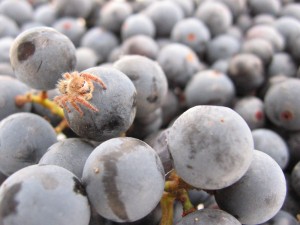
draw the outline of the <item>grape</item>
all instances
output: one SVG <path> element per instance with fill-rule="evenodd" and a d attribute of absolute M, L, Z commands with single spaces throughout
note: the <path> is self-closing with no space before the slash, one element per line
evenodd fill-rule
<path fill-rule="evenodd" d="M 283 204 L 286 194 L 286 183 L 284 175 L 278 163 L 265 153 L 260 151 L 254 150 L 254 156 L 251 164 L 245 175 L 242 178 L 232 185 L 226 188 L 216 191 L 215 197 L 219 207 L 233 215 L 243 224 L 256 224 L 265 222 L 274 216 L 279 211 Z"/>
<path fill-rule="evenodd" d="M 38 164 L 48 164 L 60 166 L 74 173 L 77 177 L 81 177 L 84 165 L 86 160 L 95 147 L 86 140 L 78 138 L 68 138 L 66 139 L 55 143 L 49 147 L 47 151 L 40 160 Z"/>
<path fill-rule="evenodd" d="M 215 190 L 223 188 L 232 184 L 241 178 L 247 170 L 251 162 L 254 146 L 251 131 L 245 121 L 235 112 L 230 108 L 219 106 L 196 106 L 189 109 L 176 119 L 169 131 L 167 138 L 168 146 L 173 159 L 175 169 L 180 177 L 188 183 L 198 188 Z"/>
<path fill-rule="evenodd" d="M 115 33 L 120 33 L 122 24 L 125 19 L 132 14 L 132 9 L 129 3 L 128 2 L 116 1 L 107 1 L 103 6 L 100 11 L 99 24 L 105 29 Z"/>
<path fill-rule="evenodd" d="M 299 225 L 299 223 L 294 216 L 287 212 L 282 210 L 280 210 L 275 216 L 265 223 L 261 224 L 262 225 Z"/>
<path fill-rule="evenodd" d="M 145 138 L 144 141 L 148 144 L 156 151 L 160 158 L 164 168 L 165 172 L 167 173 L 173 169 L 172 161 L 171 158 L 167 144 L 167 138 L 168 129 L 164 129 L 157 132 L 155 132 Z"/>
<path fill-rule="evenodd" d="M 233 108 L 236 112 L 242 116 L 242 117 L 247 123 L 251 130 L 264 127 L 266 122 L 265 114 L 264 109 L 264 102 L 259 98 L 255 96 L 246 96 L 237 100 L 236 100 L 235 104 Z"/>
<path fill-rule="evenodd" d="M 114 67 L 122 72 L 128 76 L 134 84 L 137 91 L 137 108 L 136 117 L 144 117 L 150 113 L 153 112 L 161 106 L 163 101 L 167 94 L 168 86 L 167 80 L 165 75 L 161 67 L 154 61 L 148 58 L 141 56 L 136 55 L 134 56 L 125 56 L 120 59 L 114 63 Z"/>
<path fill-rule="evenodd" d="M 156 28 L 156 32 L 157 36 L 162 37 L 169 36 L 172 30 L 176 23 L 182 19 L 183 19 L 183 10 L 175 2 L 171 1 L 154 1 L 154 3 L 153 3 L 147 7 L 144 11 L 145 15 L 149 17 L 153 22 Z"/>
<path fill-rule="evenodd" d="M 81 47 L 86 47 L 90 48 L 95 51 L 98 57 L 98 61 L 101 62 L 105 62 L 113 49 L 118 46 L 118 40 L 116 36 L 112 33 L 100 27 L 94 27 L 90 29 L 82 36 L 81 43 L 80 42 Z"/>
<path fill-rule="evenodd" d="M 223 33 L 231 26 L 233 18 L 231 13 L 227 6 L 221 2 L 215 1 L 206 1 L 198 7 L 195 13 L 195 16 L 205 23 L 209 29 L 213 37 Z"/>
<path fill-rule="evenodd" d="M 184 91 L 186 99 L 186 103 L 188 107 L 192 107 L 198 105 L 212 105 L 229 106 L 232 102 L 235 95 L 235 88 L 233 83 L 229 77 L 225 74 L 212 70 L 204 70 L 194 75 L 187 84 Z"/>
<path fill-rule="evenodd" d="M 184 44 L 188 46 L 195 51 L 198 55 L 203 56 L 206 50 L 208 44 L 211 38 L 211 35 L 209 30 L 205 24 L 200 20 L 196 18 L 186 18 L 176 23 L 172 30 L 171 35 L 171 40 Z"/>
<path fill-rule="evenodd" d="M 40 159 L 49 147 L 56 142 L 56 134 L 53 128 L 46 120 L 39 116 L 32 113 L 24 112 L 15 113 L 7 117 L 1 121 L 0 126 L 0 171 L 6 175 L 10 175 L 20 169 L 30 165 L 38 163 Z"/>
<path fill-rule="evenodd" d="M 300 160 L 294 167 L 291 174 L 291 184 L 294 190 L 299 197 L 300 197 Z"/>
<path fill-rule="evenodd" d="M 32 88 L 42 90 L 47 90 L 54 89 L 58 80 L 63 72 L 74 70 L 76 63 L 76 58 L 75 47 L 69 38 L 52 28 L 46 27 L 35 27 L 22 32 L 16 38 L 13 43 L 10 50 L 10 61 L 17 78 Z"/>
<path fill-rule="evenodd" d="M 64 225 L 88 225 L 90 218 L 90 209 L 87 197 L 84 189 L 78 178 L 73 174 L 67 170 L 61 167 L 53 165 L 33 165 L 22 169 L 10 176 L 0 187 L 0 220 L 1 225 L 14 225 L 18 224 L 29 225 L 51 225 L 55 224 Z"/>
<path fill-rule="evenodd" d="M 51 2 L 56 11 L 56 14 L 60 17 L 87 17 L 91 11 L 92 10 L 93 2 L 92 0 L 55 0 Z"/>
<path fill-rule="evenodd" d="M 125 74 L 114 68 L 93 67 L 83 71 L 84 73 L 88 73 L 100 77 L 108 88 L 105 90 L 98 84 L 94 86 L 95 88 L 92 94 L 92 99 L 88 101 L 98 109 L 98 113 L 86 107 L 81 107 L 84 114 L 83 116 L 78 112 L 72 108 L 71 112 L 64 110 L 66 119 L 70 125 L 70 127 L 75 133 L 81 137 L 91 139 L 97 141 L 103 141 L 118 136 L 122 133 L 127 131 L 132 124 L 136 113 L 136 90 L 132 82 Z"/>
<path fill-rule="evenodd" d="M 278 134 L 276 132 L 269 129 L 263 128 L 259 128 L 261 129 L 254 129 L 252 132 L 253 137 L 254 141 L 254 145 L 255 149 L 263 152 L 267 154 L 273 158 L 278 164 L 282 169 L 285 169 L 288 164 L 289 157 L 289 153 L 287 145 L 283 138 Z"/>
<path fill-rule="evenodd" d="M 30 5 L 28 1 L 18 0 L 2 0 L 0 4 L 0 13 L 9 17 L 13 20 L 19 25 L 21 25 L 28 21 L 32 20 L 33 16 L 33 9 L 31 5 Z"/>
<path fill-rule="evenodd" d="M 26 93 L 29 92 L 30 88 L 18 80 L 14 78 L 7 76 L 0 76 L 0 90 L 1 88 L 0 97 L 0 120 L 1 120 L 10 115 L 14 113 L 21 112 L 29 112 L 31 108 L 32 104 L 26 104 L 21 107 L 18 107 L 15 103 L 15 98 L 17 95 L 21 95 Z"/>
<path fill-rule="evenodd" d="M 283 50 L 285 47 L 285 40 L 279 31 L 274 27 L 267 25 L 255 25 L 248 29 L 245 35 L 245 38 L 248 40 L 252 39 L 261 38 L 266 40 L 272 44 L 275 53 Z M 254 0 L 256 1 L 258 0 Z"/>
<path fill-rule="evenodd" d="M 300 129 L 300 120 L 299 116 L 300 112 L 298 99 L 293 96 L 298 96 L 298 93 L 300 93 L 300 80 L 295 78 L 289 78 L 277 83 L 271 86 L 267 91 L 264 98 L 265 106 L 265 110 L 266 114 L 272 123 L 287 130 L 296 131 Z"/>
<path fill-rule="evenodd" d="M 162 48 L 157 56 L 157 60 L 160 65 L 164 71 L 169 82 L 169 86 L 179 86 L 184 87 L 189 80 L 193 75 L 199 71 L 201 65 L 198 57 L 194 51 L 189 47 L 183 44 L 177 43 L 172 43 L 174 44 L 169 44 Z"/>
<path fill-rule="evenodd" d="M 140 14 L 133 14 L 135 15 L 130 15 L 123 23 L 121 29 L 121 36 L 123 40 L 124 40 L 135 35 L 141 35 L 141 34 L 153 37 L 155 36 L 155 27 L 153 23 L 149 18 L 144 15 Z"/>
<path fill-rule="evenodd" d="M 164 172 L 162 164 L 159 157 L 151 147 L 144 142 L 134 138 L 126 137 L 120 138 L 113 138 L 100 144 L 91 154 L 88 158 L 84 167 L 82 179 L 85 185 L 89 200 L 97 212 L 102 216 L 113 221 L 120 222 L 132 222 L 141 219 L 152 211 L 156 206 L 160 200 L 164 189 Z"/>
<path fill-rule="evenodd" d="M 175 224 L 177 225 L 240 225 L 240 222 L 231 215 L 221 210 L 217 209 L 204 209 L 192 213 L 182 218 L 183 219 L 179 222 Z"/>

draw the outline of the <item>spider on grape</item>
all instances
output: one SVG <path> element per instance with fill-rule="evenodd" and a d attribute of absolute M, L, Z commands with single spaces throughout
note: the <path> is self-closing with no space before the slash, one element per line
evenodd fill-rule
<path fill-rule="evenodd" d="M 55 97 L 53 101 L 61 107 L 66 109 L 70 113 L 71 111 L 67 104 L 68 102 L 73 106 L 75 110 L 79 112 L 81 116 L 83 116 L 83 112 L 81 108 L 77 104 L 79 103 L 84 106 L 91 110 L 96 112 L 99 111 L 95 106 L 88 102 L 92 97 L 92 94 L 94 90 L 94 86 L 93 81 L 94 81 L 100 84 L 105 91 L 106 86 L 102 80 L 98 77 L 92 74 L 83 72 L 81 73 L 75 71 L 71 73 L 64 73 L 62 78 L 65 78 L 58 81 L 57 87 L 61 95 Z"/>

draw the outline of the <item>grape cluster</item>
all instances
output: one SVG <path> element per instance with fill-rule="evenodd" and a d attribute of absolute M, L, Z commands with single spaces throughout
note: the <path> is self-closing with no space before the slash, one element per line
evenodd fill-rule
<path fill-rule="evenodd" d="M 0 0 L 0 225 L 38 225 L 42 224 L 75 225 L 216 225 L 300 224 L 300 104 L 298 99 L 300 88 L 300 3 L 296 0 L 118 0 Z"/>

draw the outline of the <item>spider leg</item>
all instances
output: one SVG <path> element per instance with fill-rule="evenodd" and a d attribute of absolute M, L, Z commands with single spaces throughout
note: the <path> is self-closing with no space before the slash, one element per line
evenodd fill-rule
<path fill-rule="evenodd" d="M 74 107 L 75 110 L 79 112 L 81 116 L 83 116 L 83 112 L 80 108 L 76 103 L 75 101 L 77 100 L 75 99 L 69 103 Z"/>
<path fill-rule="evenodd" d="M 100 111 L 94 106 L 87 101 L 83 98 L 78 96 L 76 96 L 74 100 L 78 102 L 84 106 L 96 112 Z"/>
<path fill-rule="evenodd" d="M 107 88 L 103 81 L 98 77 L 89 73 L 81 73 L 80 76 L 81 76 L 88 79 L 92 80 L 100 84 L 104 90 Z"/>
<path fill-rule="evenodd" d="M 54 102 L 60 106 L 60 107 L 65 108 L 68 112 L 72 112 L 71 111 L 67 105 L 68 97 L 65 95 L 59 95 L 61 96 L 57 96 L 54 98 Z"/>

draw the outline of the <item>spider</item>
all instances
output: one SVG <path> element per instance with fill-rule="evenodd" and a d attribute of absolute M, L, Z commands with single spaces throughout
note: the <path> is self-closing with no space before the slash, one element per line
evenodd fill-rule
<path fill-rule="evenodd" d="M 94 81 L 100 84 L 105 91 L 106 86 L 102 80 L 98 77 L 92 74 L 88 73 L 80 73 L 75 71 L 71 73 L 64 73 L 63 76 L 64 79 L 59 80 L 57 87 L 61 94 L 61 95 L 55 97 L 54 100 L 59 106 L 66 109 L 70 113 L 71 111 L 67 104 L 67 102 L 73 106 L 75 110 L 79 112 L 81 116 L 83 116 L 83 112 L 77 104 L 77 102 L 88 108 L 96 112 L 99 110 L 87 101 L 92 98 L 92 94 L 94 90 L 94 85 L 92 81 Z"/>

